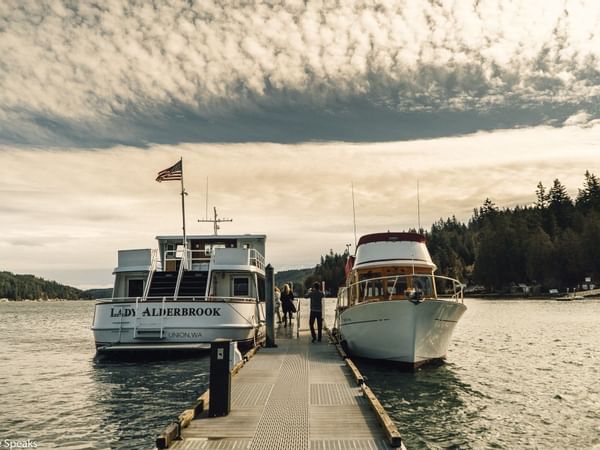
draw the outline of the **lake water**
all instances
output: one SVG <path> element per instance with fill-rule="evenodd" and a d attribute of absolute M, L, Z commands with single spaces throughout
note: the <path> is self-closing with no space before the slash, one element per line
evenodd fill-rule
<path fill-rule="evenodd" d="M 549 448 L 600 449 L 600 301 L 592 300 L 569 302 L 543 301 L 499 301 L 468 299 L 467 311 L 455 330 L 446 365 L 407 374 L 389 366 L 360 361 L 359 366 L 402 433 L 408 449 L 542 449 Z M 93 302 L 13 302 L 0 304 L 0 445 L 6 440 L 34 441 L 42 448 L 85 449 L 126 449 L 151 448 L 157 434 L 207 388 L 209 363 L 207 356 L 172 361 L 124 362 L 99 362 L 94 359 L 93 337 L 90 328 L 93 312 Z"/>

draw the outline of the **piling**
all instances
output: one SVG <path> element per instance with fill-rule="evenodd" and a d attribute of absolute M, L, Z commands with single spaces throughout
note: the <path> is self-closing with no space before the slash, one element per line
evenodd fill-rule
<path fill-rule="evenodd" d="M 270 348 L 276 347 L 275 340 L 274 313 L 274 270 L 270 263 L 265 268 L 265 294 L 266 326 L 266 346 Z"/>

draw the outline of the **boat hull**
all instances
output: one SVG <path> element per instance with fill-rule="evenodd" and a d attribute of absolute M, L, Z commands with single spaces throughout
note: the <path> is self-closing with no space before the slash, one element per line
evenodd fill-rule
<path fill-rule="evenodd" d="M 134 351 L 153 351 L 164 349 L 171 351 L 180 350 L 184 351 L 208 349 L 211 342 L 217 339 L 228 339 L 242 343 L 251 342 L 264 333 L 264 324 L 261 319 L 264 315 L 264 304 L 254 302 L 184 301 L 172 301 L 163 303 L 157 302 L 110 302 L 96 304 L 93 328 L 97 352 Z"/>
<path fill-rule="evenodd" d="M 451 336 L 456 324 L 466 309 L 464 304 L 456 302 L 436 299 L 413 302 L 406 300 L 396 300 L 361 303 L 348 308 L 340 313 L 340 333 L 349 353 L 354 356 L 395 362 L 414 367 L 433 361 L 445 358 Z"/>

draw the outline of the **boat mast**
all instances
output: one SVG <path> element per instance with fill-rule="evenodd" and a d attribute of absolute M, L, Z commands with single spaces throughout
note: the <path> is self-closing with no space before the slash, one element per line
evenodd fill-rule
<path fill-rule="evenodd" d="M 181 188 L 182 208 L 182 212 L 183 234 L 183 241 L 184 251 L 186 250 L 187 246 L 186 232 L 185 215 L 185 203 L 184 199 L 187 194 L 184 187 L 183 174 L 183 165 L 182 158 L 180 158 L 181 170 Z"/>
<path fill-rule="evenodd" d="M 351 184 L 352 196 L 353 216 L 354 238 L 354 245 L 356 249 L 357 240 L 356 223 L 355 201 L 353 183 L 352 181 Z"/>
<path fill-rule="evenodd" d="M 212 219 L 204 218 L 206 219 L 199 219 L 196 221 L 201 222 L 212 222 L 214 227 L 214 236 L 218 235 L 218 231 L 220 228 L 218 224 L 222 222 L 231 222 L 234 220 L 230 219 L 224 219 L 218 218 L 216 207 L 213 207 L 214 211 L 214 218 Z"/>
<path fill-rule="evenodd" d="M 420 211 L 420 204 L 419 185 L 419 181 L 417 178 L 417 207 L 418 225 L 418 232 L 421 233 Z"/>

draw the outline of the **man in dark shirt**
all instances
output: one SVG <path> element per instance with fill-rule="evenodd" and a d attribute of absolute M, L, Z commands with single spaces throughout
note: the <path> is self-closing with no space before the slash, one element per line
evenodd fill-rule
<path fill-rule="evenodd" d="M 322 336 L 322 324 L 323 320 L 322 313 L 323 308 L 322 301 L 324 295 L 321 290 L 321 286 L 319 282 L 315 282 L 308 296 L 310 300 L 310 313 L 309 324 L 312 337 L 313 344 L 317 338 L 317 334 L 314 329 L 315 319 L 317 323 L 318 333 L 318 340 L 320 343 Z"/>

